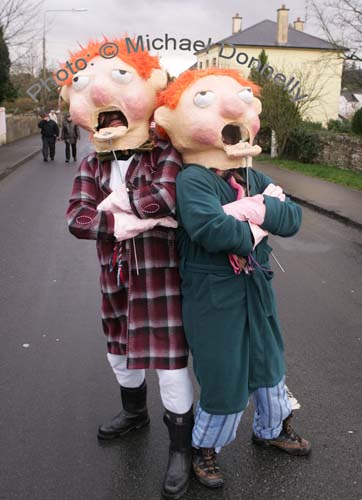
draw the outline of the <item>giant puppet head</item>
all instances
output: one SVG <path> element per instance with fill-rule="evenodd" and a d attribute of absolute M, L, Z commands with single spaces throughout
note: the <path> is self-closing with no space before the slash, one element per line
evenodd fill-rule
<path fill-rule="evenodd" d="M 197 163 L 209 168 L 224 170 L 241 167 L 251 166 L 251 158 L 261 153 L 261 147 L 252 144 L 260 127 L 259 116 L 261 112 L 261 102 L 254 96 L 258 94 L 258 87 L 253 83 L 241 77 L 236 70 L 213 69 L 201 71 L 187 71 L 172 83 L 160 94 L 158 102 L 159 107 L 155 113 L 155 121 L 169 136 L 174 146 L 182 155 L 185 163 Z"/>
<path fill-rule="evenodd" d="M 158 58 L 150 55 L 147 51 L 131 51 L 125 39 L 99 42 L 90 42 L 88 46 L 71 55 L 70 59 L 56 74 L 55 78 L 58 84 L 62 86 L 61 96 L 69 103 L 71 116 L 74 122 L 91 132 L 97 151 L 123 150 L 135 148 L 143 144 L 149 138 L 149 122 L 154 110 L 158 91 L 166 87 L 167 81 L 167 74 L 160 68 Z"/>

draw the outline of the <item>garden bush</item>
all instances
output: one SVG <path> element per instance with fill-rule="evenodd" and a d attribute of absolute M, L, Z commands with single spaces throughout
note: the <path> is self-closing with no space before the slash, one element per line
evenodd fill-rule
<path fill-rule="evenodd" d="M 263 153 L 270 153 L 271 147 L 271 132 L 270 128 L 266 127 L 261 127 L 255 139 L 255 144 L 258 144 L 262 149 Z"/>
<path fill-rule="evenodd" d="M 345 120 L 340 120 L 330 119 L 328 122 L 327 126 L 329 131 L 333 131 L 343 133 L 347 133 L 351 132 L 351 124 L 349 121 Z"/>
<path fill-rule="evenodd" d="M 320 122 L 314 122 L 307 120 L 306 120 L 302 122 L 302 124 L 300 125 L 309 130 L 324 130 L 323 124 Z"/>
<path fill-rule="evenodd" d="M 303 123 L 296 128 L 289 137 L 284 153 L 284 157 L 305 163 L 312 163 L 316 157 L 321 147 L 321 143 L 318 132 L 319 128 L 314 129 L 312 125 L 310 128 L 310 122 L 307 124 Z"/>
<path fill-rule="evenodd" d="M 362 109 L 360 109 L 356 111 L 352 119 L 352 130 L 355 134 L 362 135 Z"/>

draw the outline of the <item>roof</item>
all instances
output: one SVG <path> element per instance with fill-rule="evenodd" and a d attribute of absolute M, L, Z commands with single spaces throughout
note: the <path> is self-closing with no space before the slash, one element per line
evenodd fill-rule
<path fill-rule="evenodd" d="M 333 44 L 320 38 L 308 34 L 295 29 L 290 26 L 288 28 L 288 43 L 284 44 L 278 44 L 276 40 L 277 34 L 277 22 L 269 20 L 264 20 L 246 29 L 225 38 L 213 44 L 213 46 L 223 44 L 221 43 L 243 46 L 278 47 L 327 50 L 347 50 L 343 47 L 337 47 Z M 197 52 L 199 54 L 206 50 L 202 50 Z"/>
<path fill-rule="evenodd" d="M 346 101 L 351 102 L 359 102 L 359 100 L 352 92 L 348 91 L 344 91 L 341 93 L 341 97 L 344 97 Z"/>
<path fill-rule="evenodd" d="M 185 70 L 186 71 L 190 70 L 194 70 L 198 69 L 198 65 L 196 61 L 195 63 Z"/>

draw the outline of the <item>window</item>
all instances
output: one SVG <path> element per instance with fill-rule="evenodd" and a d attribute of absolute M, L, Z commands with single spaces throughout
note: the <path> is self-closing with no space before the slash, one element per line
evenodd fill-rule
<path fill-rule="evenodd" d="M 203 65 L 201 61 L 199 64 L 199 69 L 201 70 Z"/>
<path fill-rule="evenodd" d="M 210 67 L 209 66 L 209 60 L 206 60 L 206 68 Z"/>
<path fill-rule="evenodd" d="M 212 60 L 212 66 L 215 67 L 217 66 L 217 60 L 215 56 Z"/>

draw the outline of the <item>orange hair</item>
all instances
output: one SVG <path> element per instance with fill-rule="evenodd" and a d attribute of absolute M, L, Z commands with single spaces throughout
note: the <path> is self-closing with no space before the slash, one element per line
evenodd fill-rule
<path fill-rule="evenodd" d="M 258 95 L 259 93 L 260 87 L 254 83 L 242 77 L 237 70 L 227 69 L 211 68 L 206 70 L 189 70 L 183 73 L 167 87 L 164 91 L 160 92 L 158 98 L 157 107 L 166 106 L 172 109 L 176 108 L 181 97 L 185 89 L 198 80 L 210 75 L 223 76 L 228 76 L 233 78 L 242 85 L 249 87 L 253 90 L 254 94 Z"/>
<path fill-rule="evenodd" d="M 69 75 L 67 79 L 60 80 L 57 76 L 58 71 L 54 73 L 54 79 L 59 86 L 71 85 L 73 76 L 72 72 L 67 68 L 67 64 L 73 64 L 81 59 L 85 60 L 87 64 L 93 59 L 98 56 L 102 56 L 102 47 L 110 43 L 117 52 L 118 48 L 118 53 L 114 56 L 119 58 L 126 63 L 135 68 L 139 75 L 144 79 L 148 79 L 150 76 L 153 69 L 160 69 L 159 61 L 158 57 L 150 55 L 148 51 L 139 49 L 136 53 L 132 48 L 128 49 L 125 38 L 108 40 L 105 36 L 103 41 L 90 40 L 85 48 L 81 46 L 81 50 L 74 53 L 70 52 L 70 58 L 66 63 L 62 64 L 60 70 L 66 71 Z M 130 41 L 135 42 L 135 40 L 129 38 Z"/>

